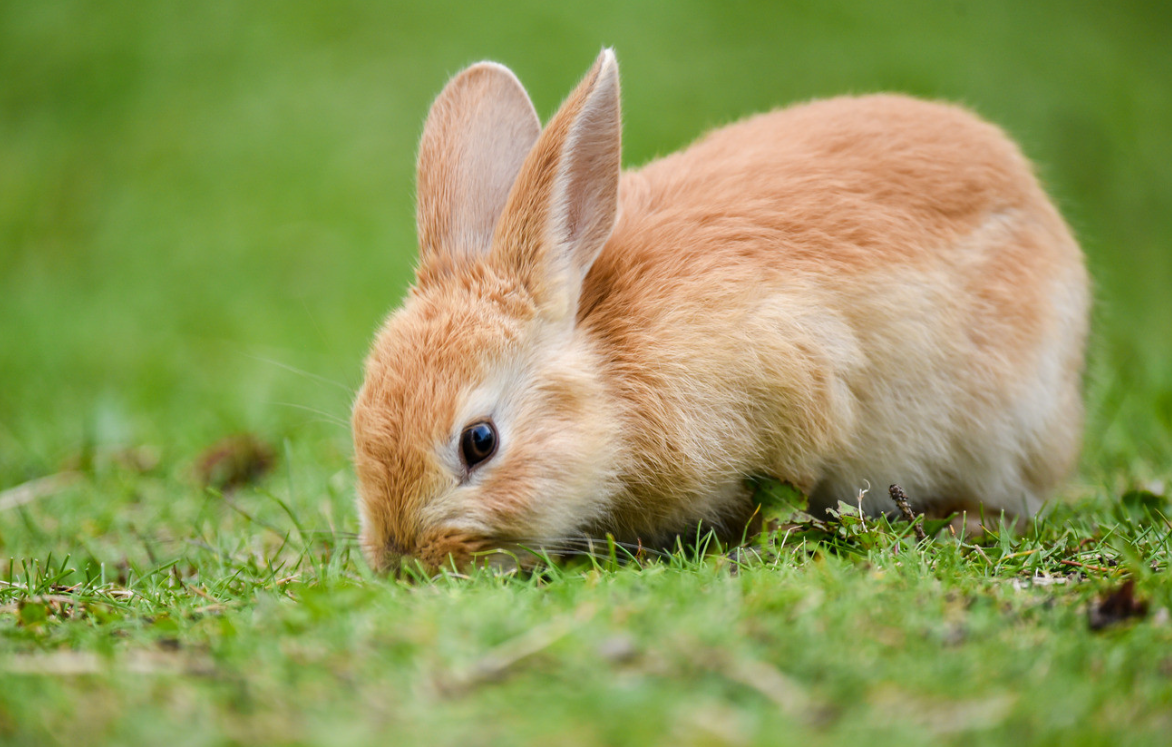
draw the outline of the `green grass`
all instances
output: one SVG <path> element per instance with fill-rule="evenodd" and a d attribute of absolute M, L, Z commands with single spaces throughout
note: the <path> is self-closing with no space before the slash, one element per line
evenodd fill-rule
<path fill-rule="evenodd" d="M 0 508 L 0 744 L 251 744 L 930 744 L 1164 744 L 1172 730 L 1172 649 L 1169 495 L 1172 478 L 1172 150 L 1172 15 L 1158 3 L 1011 2 L 809 3 L 598 2 L 579 8 L 532 1 L 501 10 L 485 4 L 166 4 L 0 1 L 0 491 L 67 470 L 78 477 L 29 502 Z M 579 562 L 527 578 L 447 577 L 414 585 L 371 577 L 358 555 L 346 415 L 370 333 L 407 286 L 414 257 L 412 176 L 415 141 L 428 105 L 448 75 L 477 58 L 500 59 L 517 72 L 548 115 L 605 43 L 617 47 L 624 78 L 625 160 L 633 165 L 677 148 L 707 128 L 780 104 L 845 92 L 896 90 L 961 101 L 1001 124 L 1021 142 L 1084 243 L 1096 285 L 1095 333 L 1087 383 L 1086 449 L 1078 475 L 1029 531 L 913 542 L 905 527 L 845 522 L 836 538 L 790 535 L 780 550 L 738 565 L 720 553 L 625 564 Z M 277 447 L 277 470 L 225 498 L 194 478 L 199 453 L 221 436 L 252 432 Z M 1098 632 L 1088 626 L 1087 607 L 1131 577 L 1150 614 Z"/>

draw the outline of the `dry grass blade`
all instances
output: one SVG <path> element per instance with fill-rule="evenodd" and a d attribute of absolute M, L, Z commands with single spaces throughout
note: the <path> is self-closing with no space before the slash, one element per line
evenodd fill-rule
<path fill-rule="evenodd" d="M 694 663 L 727 679 L 754 690 L 775 705 L 785 716 L 807 723 L 817 722 L 829 709 L 826 705 L 815 700 L 800 683 L 766 662 L 747 659 L 734 659 L 725 652 L 716 650 L 693 652 L 691 658 Z"/>
<path fill-rule="evenodd" d="M 74 471 L 66 471 L 32 480 L 7 489 L 0 493 L 0 511 L 11 509 L 57 493 L 75 482 L 81 477 L 81 473 Z"/>
<path fill-rule="evenodd" d="M 725 676 L 755 690 L 772 702 L 787 716 L 797 719 L 807 720 L 813 711 L 810 697 L 802 686 L 793 679 L 767 663 L 755 661 L 738 661 L 723 671 Z"/>
<path fill-rule="evenodd" d="M 12 674 L 55 676 L 75 676 L 101 674 L 112 671 L 121 671 L 135 674 L 154 675 L 158 674 L 207 675 L 214 673 L 214 665 L 209 658 L 145 651 L 133 652 L 121 657 L 107 658 L 94 653 L 64 650 L 55 652 L 19 655 L 0 661 L 0 671 Z"/>
<path fill-rule="evenodd" d="M 888 686 L 879 688 L 867 697 L 876 723 L 884 727 L 898 726 L 914 726 L 938 737 L 948 736 L 996 728 L 1011 716 L 1018 697 L 1009 693 L 995 693 L 987 696 L 956 701 L 941 697 L 927 697 Z"/>
<path fill-rule="evenodd" d="M 438 677 L 435 682 L 437 690 L 444 696 L 459 696 L 481 685 L 499 681 L 520 663 L 556 643 L 593 616 L 594 609 L 589 607 L 581 610 L 571 618 L 564 618 L 530 630 L 495 647 L 469 666 L 446 677 Z"/>

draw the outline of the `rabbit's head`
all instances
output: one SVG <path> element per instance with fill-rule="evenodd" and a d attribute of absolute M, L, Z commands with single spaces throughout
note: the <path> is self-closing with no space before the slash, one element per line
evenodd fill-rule
<path fill-rule="evenodd" d="M 372 568 L 396 568 L 401 558 L 417 559 L 429 568 L 486 561 L 507 563 L 526 547 L 550 547 L 606 516 L 622 452 L 619 413 L 603 372 L 601 354 L 575 327 L 582 279 L 610 235 L 616 219 L 620 165 L 619 73 L 613 52 L 606 50 L 543 131 L 524 88 L 507 68 L 491 63 L 474 64 L 450 81 L 431 108 L 421 140 L 417 176 L 420 258 L 415 284 L 402 307 L 391 315 L 375 339 L 352 417 L 363 547 Z"/>

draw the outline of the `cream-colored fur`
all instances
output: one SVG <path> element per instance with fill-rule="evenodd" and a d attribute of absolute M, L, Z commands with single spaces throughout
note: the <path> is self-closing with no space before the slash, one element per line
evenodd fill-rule
<path fill-rule="evenodd" d="M 375 340 L 353 416 L 364 548 L 373 567 L 387 568 L 406 555 L 430 565 L 468 562 L 478 551 L 531 545 L 561 548 L 579 538 L 612 534 L 624 542 L 661 543 L 701 522 L 738 537 L 751 510 L 743 482 L 747 475 L 768 473 L 810 492 L 815 505 L 832 506 L 870 485 L 864 508 L 888 512 L 887 484 L 901 483 L 919 509 L 942 513 L 959 507 L 1030 516 L 1075 463 L 1083 412 L 1080 395 L 1089 298 L 1082 253 L 1016 147 L 997 129 L 957 107 L 891 95 L 831 99 L 761 115 L 711 133 L 690 148 L 621 176 L 618 64 L 608 49 L 543 131 L 517 78 L 497 64 L 477 64 L 450 81 L 427 119 L 419 157 L 420 265 L 411 295 Z M 461 463 L 459 441 L 464 426 L 486 417 L 497 426 L 498 453 L 469 471 Z"/>

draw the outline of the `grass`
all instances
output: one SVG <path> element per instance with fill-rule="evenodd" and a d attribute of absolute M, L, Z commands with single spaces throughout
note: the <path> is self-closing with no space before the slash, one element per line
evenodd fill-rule
<path fill-rule="evenodd" d="M 1172 626 L 1165 613 L 1098 632 L 1088 629 L 1086 607 L 1127 575 L 1155 610 L 1172 608 L 1172 590 L 1164 579 L 1172 553 L 1166 501 L 1136 500 L 1105 516 L 1096 504 L 1063 507 L 1016 539 L 1005 534 L 915 542 L 907 525 L 844 520 L 837 537 L 816 542 L 779 533 L 765 558 L 680 555 L 636 564 L 585 561 L 524 578 L 477 574 L 408 584 L 370 577 L 350 556 L 351 545 L 328 534 L 269 531 L 231 511 L 176 552 L 163 538 L 136 539 L 165 559 L 111 569 L 66 558 L 23 564 L 0 587 L 6 610 L 0 726 L 16 742 L 146 743 L 178 737 L 185 743 L 380 743 L 573 744 L 839 742 L 862 738 L 878 744 L 926 743 L 962 735 L 968 743 L 1051 742 L 1159 744 L 1166 737 L 1172 693 Z"/>
<path fill-rule="evenodd" d="M 1168 582 L 1172 471 L 1172 253 L 1172 63 L 1169 13 L 1158 4 L 908 2 L 897 7 L 845 2 L 745 4 L 599 2 L 582 9 L 524 1 L 505 12 L 487 5 L 331 3 L 165 5 L 49 1 L 0 4 L 0 725 L 0 743 L 147 744 L 767 744 L 772 743 L 1165 744 L 1172 719 L 1172 583 Z M 942 535 L 918 544 L 906 524 L 842 522 L 777 533 L 773 549 L 739 563 L 718 552 L 622 564 L 584 559 L 525 579 L 478 574 L 405 584 L 371 576 L 358 556 L 345 416 L 371 330 L 408 284 L 414 251 L 411 178 L 415 140 L 429 102 L 449 74 L 477 58 L 496 58 L 514 67 L 547 115 L 605 43 L 617 46 L 624 77 L 625 159 L 633 165 L 678 147 L 708 127 L 779 104 L 849 91 L 896 90 L 963 101 L 1004 126 L 1022 143 L 1083 241 L 1096 282 L 1097 308 L 1087 391 L 1089 416 L 1080 473 L 1028 531 Z M 244 431 L 275 447 L 277 468 L 259 482 L 225 494 L 201 485 L 198 455 L 219 438 Z M 1092 631 L 1087 611 L 1130 578 L 1149 613 Z M 50 475 L 65 475 L 27 503 L 10 489 Z"/>

